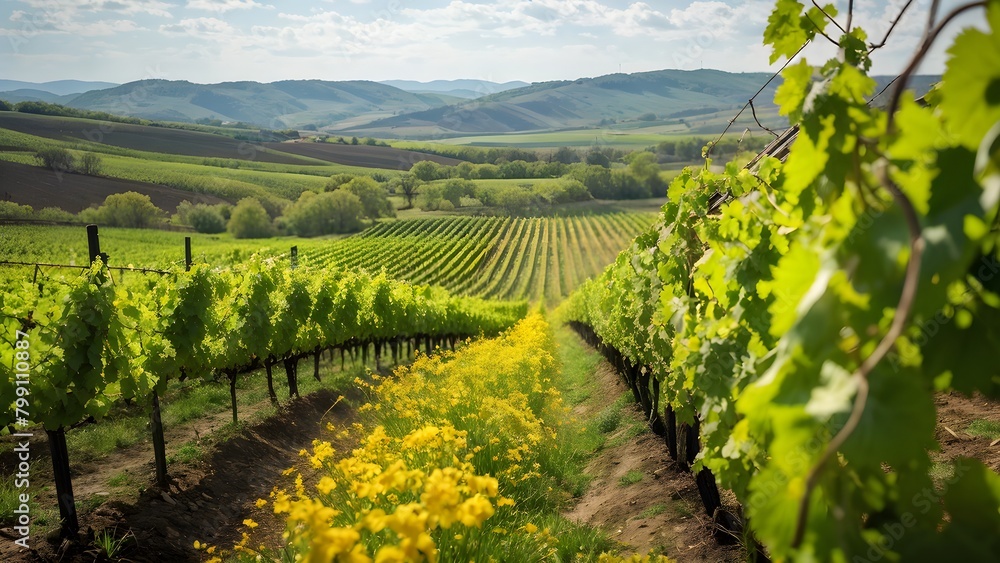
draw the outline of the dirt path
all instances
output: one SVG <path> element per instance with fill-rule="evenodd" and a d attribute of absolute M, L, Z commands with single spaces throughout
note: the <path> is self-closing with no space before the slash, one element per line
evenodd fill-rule
<path fill-rule="evenodd" d="M 704 513 L 693 476 L 680 470 L 669 458 L 664 441 L 652 433 L 647 432 L 616 445 L 604 448 L 589 464 L 586 471 L 593 479 L 588 490 L 575 507 L 564 515 L 569 519 L 603 528 L 631 551 L 645 555 L 651 550 L 665 554 L 682 562 L 717 562 L 742 560 L 739 546 L 720 546 L 711 536 L 711 520 Z M 596 372 L 599 382 L 597 397 L 617 397 L 627 390 L 609 364 L 602 360 Z M 622 414 L 629 419 L 621 424 L 617 433 L 627 432 L 632 423 L 644 424 L 638 409 L 628 406 Z M 596 416 L 596 407 L 591 406 L 592 413 L 585 406 L 575 413 L 587 417 Z M 609 443 L 620 442 L 616 433 L 607 438 Z M 637 471 L 642 477 L 632 484 L 625 484 L 637 477 Z"/>
<path fill-rule="evenodd" d="M 170 472 L 174 482 L 169 493 L 148 489 L 138 499 L 109 501 L 91 512 L 81 512 L 81 529 L 113 529 L 116 536 L 132 535 L 120 556 L 134 562 L 195 561 L 200 559 L 193 547 L 194 540 L 222 545 L 232 540 L 249 507 L 257 498 L 266 497 L 274 483 L 300 449 L 308 446 L 319 435 L 327 421 L 338 425 L 349 424 L 355 414 L 351 403 L 361 398 L 350 396 L 332 408 L 341 393 L 329 390 L 321 390 L 301 399 L 285 404 L 278 414 L 241 431 L 237 436 L 213 446 L 200 463 L 176 465 Z M 9 548 L 13 543 L 5 540 L 0 550 L 0 561 L 94 561 L 93 555 L 85 553 L 86 545 L 66 551 L 66 547 L 34 537 L 32 551 L 27 556 Z M 117 454 L 115 463 L 80 476 L 80 492 L 98 487 L 101 482 L 127 468 L 149 482 L 152 469 L 151 454 L 146 446 L 142 455 Z M 202 433 L 214 418 L 186 430 L 191 434 Z"/>
<path fill-rule="evenodd" d="M 969 398 L 956 392 L 938 394 L 935 398 L 935 405 L 937 409 L 938 423 L 935 436 L 941 446 L 941 451 L 931 455 L 937 461 L 949 460 L 959 457 L 970 457 L 978 459 L 995 472 L 1000 472 L 1000 443 L 988 437 L 971 435 L 968 431 L 970 424 L 977 420 L 983 420 L 1000 423 L 1000 402 L 987 399 L 977 394 Z"/>

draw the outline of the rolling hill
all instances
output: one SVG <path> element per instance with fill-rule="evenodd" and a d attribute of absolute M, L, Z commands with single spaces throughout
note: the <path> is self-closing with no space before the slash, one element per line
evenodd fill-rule
<path fill-rule="evenodd" d="M 369 120 L 399 113 L 425 110 L 455 102 L 460 98 L 439 94 L 417 94 L 375 82 L 363 81 L 332 82 L 316 80 L 294 80 L 265 83 L 245 81 L 203 85 L 185 81 L 143 80 L 108 89 L 88 92 L 73 99 L 68 105 L 75 108 L 100 111 L 157 120 L 191 122 L 201 119 L 218 119 L 224 121 L 241 121 L 273 129 L 300 128 L 310 125 L 320 127 L 364 115 Z"/>
<path fill-rule="evenodd" d="M 663 70 L 632 74 L 613 74 L 594 78 L 538 83 L 460 103 L 381 119 L 343 130 L 355 134 L 402 138 L 432 135 L 448 136 L 574 129 L 620 124 L 645 125 L 677 123 L 709 116 L 714 125 L 697 133 L 721 132 L 726 122 L 771 76 L 764 73 L 731 73 L 715 70 Z M 781 83 L 780 78 L 775 80 L 761 93 L 755 106 L 757 114 L 764 124 L 772 127 L 787 126 L 787 120 L 777 115 L 777 109 L 771 102 L 776 88 Z M 919 76 L 914 78 L 912 88 L 923 92 L 940 77 Z M 876 77 L 880 87 L 890 81 L 892 77 Z"/>
<path fill-rule="evenodd" d="M 63 80 L 40 83 L 12 80 L 0 79 L 0 93 L 4 93 L 15 90 L 33 90 L 48 93 L 57 96 L 65 96 L 74 94 L 78 94 L 89 91 L 110 88 L 118 86 L 118 84 L 107 82 L 86 81 L 74 80 Z"/>

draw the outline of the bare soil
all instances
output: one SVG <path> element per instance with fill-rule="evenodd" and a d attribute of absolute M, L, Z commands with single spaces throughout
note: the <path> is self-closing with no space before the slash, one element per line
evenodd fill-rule
<path fill-rule="evenodd" d="M 244 429 L 232 439 L 214 444 L 201 461 L 193 464 L 174 464 L 169 467 L 172 483 L 168 493 L 150 487 L 137 498 L 109 500 L 93 510 L 80 510 L 81 540 L 76 546 L 51 538 L 32 537 L 32 551 L 23 554 L 13 543 L 14 535 L 11 528 L 0 529 L 0 562 L 94 561 L 96 556 L 89 545 L 95 531 L 112 530 L 116 537 L 129 537 L 119 555 L 123 560 L 137 562 L 200 561 L 199 553 L 193 548 L 194 540 L 226 546 L 238 540 L 238 528 L 249 512 L 255 499 L 267 496 L 283 469 L 319 435 L 328 421 L 340 427 L 353 421 L 352 397 L 337 404 L 339 392 L 322 390 L 286 404 L 277 415 Z M 114 464 L 104 460 L 74 467 L 74 492 L 79 500 L 95 495 L 108 495 L 107 480 L 125 471 L 144 484 L 153 482 L 152 452 L 147 444 L 140 444 L 114 454 Z M 199 421 L 167 435 L 168 446 L 209 434 L 226 423 L 231 415 L 227 412 Z M 38 482 L 51 482 L 51 470 L 46 453 L 39 462 Z M 53 491 L 39 494 L 38 503 L 55 504 Z M 43 437 L 41 443 L 32 446 L 34 452 L 48 451 Z M 252 413 L 246 408 L 240 415 L 246 417 Z"/>
<path fill-rule="evenodd" d="M 415 163 L 426 160 L 445 165 L 454 166 L 464 161 L 457 159 L 388 147 L 364 145 L 348 145 L 329 143 L 299 142 L 286 142 L 282 143 L 265 143 L 264 146 L 269 149 L 325 160 L 333 163 L 356 166 L 397 170 L 409 170 Z"/>
<path fill-rule="evenodd" d="M 968 432 L 969 425 L 976 420 L 1000 422 L 1000 402 L 985 398 L 978 394 L 970 397 L 954 392 L 940 394 L 935 398 L 938 420 L 935 436 L 941 447 L 941 451 L 931 455 L 936 461 L 943 461 L 963 457 L 968 457 L 978 459 L 995 472 L 1000 473 L 1000 442 L 984 436 L 974 436 Z"/>
<path fill-rule="evenodd" d="M 31 135 L 66 141 L 90 141 L 135 150 L 199 157 L 235 159 L 287 164 L 310 164 L 289 154 L 264 150 L 262 143 L 240 140 L 225 136 L 186 130 L 72 118 L 26 114 L 15 112 L 0 112 L 0 127 Z M 255 131 L 247 129 L 247 136 L 253 135 Z"/>
<path fill-rule="evenodd" d="M 565 516 L 569 519 L 603 528 L 632 552 L 643 554 L 653 551 L 665 554 L 682 562 L 725 562 L 743 560 L 740 546 L 721 546 L 711 536 L 712 523 L 702 506 L 693 475 L 683 471 L 669 458 L 664 439 L 647 432 L 618 445 L 602 449 L 585 470 L 593 479 L 587 492 Z M 628 390 L 611 366 L 602 360 L 596 374 L 599 381 L 597 396 L 615 397 Z M 638 409 L 629 407 L 617 432 L 625 432 L 632 423 L 642 423 L 643 419 Z M 621 480 L 631 471 L 641 471 L 642 479 L 635 483 L 625 486 Z M 612 433 L 607 441 L 614 442 L 616 435 Z M 584 410 L 577 415 L 595 415 Z"/>
<path fill-rule="evenodd" d="M 149 196 L 153 204 L 171 214 L 182 201 L 213 204 L 226 202 L 217 197 L 154 184 L 76 174 L 56 173 L 45 168 L 0 161 L 0 199 L 7 199 L 21 205 L 29 205 L 37 210 L 46 207 L 57 207 L 74 214 L 91 206 L 100 204 L 110 195 L 132 191 Z"/>

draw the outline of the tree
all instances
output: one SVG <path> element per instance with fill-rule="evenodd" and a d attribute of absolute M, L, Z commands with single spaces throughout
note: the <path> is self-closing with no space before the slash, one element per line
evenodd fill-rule
<path fill-rule="evenodd" d="M 331 176 L 324 189 L 326 191 L 334 191 L 352 180 L 356 177 L 350 174 L 342 173 L 340 174 L 336 174 Z"/>
<path fill-rule="evenodd" d="M 447 181 L 442 188 L 442 198 L 450 203 L 456 208 L 461 207 L 461 197 L 473 195 L 475 187 L 474 183 L 470 181 L 456 178 Z"/>
<path fill-rule="evenodd" d="M 162 221 L 165 213 L 153 204 L 148 195 L 140 194 L 133 191 L 109 195 L 97 211 L 101 221 L 109 226 L 133 228 L 146 228 Z"/>
<path fill-rule="evenodd" d="M 563 177 L 562 179 L 541 182 L 533 186 L 532 191 L 541 198 L 551 204 L 556 204 L 587 200 L 591 199 L 591 195 L 580 181 Z"/>
<path fill-rule="evenodd" d="M 57 172 L 72 172 L 75 164 L 75 160 L 72 154 L 66 149 L 59 147 L 47 147 L 36 152 L 35 157 L 44 167 Z"/>
<path fill-rule="evenodd" d="M 77 167 L 77 171 L 82 174 L 93 176 L 96 176 L 100 174 L 102 163 L 101 158 L 97 155 L 93 153 L 85 153 L 80 158 Z"/>
<path fill-rule="evenodd" d="M 529 190 L 520 187 L 512 186 L 501 188 L 496 195 L 497 205 L 507 213 L 513 215 L 519 214 L 529 209 L 536 201 L 536 195 Z"/>
<path fill-rule="evenodd" d="M 592 150 L 587 155 L 585 161 L 587 165 L 596 165 L 605 168 L 610 168 L 611 164 L 610 158 L 603 152 L 599 150 Z"/>
<path fill-rule="evenodd" d="M 224 232 L 226 229 L 226 221 L 215 207 L 202 204 L 198 204 L 191 209 L 187 214 L 187 223 L 198 232 L 212 234 Z"/>
<path fill-rule="evenodd" d="M 421 181 L 428 182 L 444 177 L 440 170 L 441 166 L 434 162 L 428 160 L 424 160 L 414 164 L 411 168 L 409 172 Z"/>
<path fill-rule="evenodd" d="M 419 202 L 419 207 L 424 211 L 430 211 L 439 210 L 444 199 L 443 194 L 444 190 L 442 184 L 429 184 L 422 189 Z"/>
<path fill-rule="evenodd" d="M 505 162 L 499 166 L 499 173 L 501 178 L 508 179 L 523 179 L 527 177 L 527 165 L 526 161 L 520 160 Z"/>
<path fill-rule="evenodd" d="M 372 178 L 365 176 L 358 176 L 342 186 L 338 190 L 345 190 L 355 195 L 361 201 L 364 215 L 373 220 L 382 217 L 395 217 L 395 211 L 388 199 L 388 194 L 386 189 Z"/>
<path fill-rule="evenodd" d="M 3 100 L 0 100 L 0 111 L 13 111 L 13 106 L 12 106 L 7 102 Z"/>
<path fill-rule="evenodd" d="M 571 164 L 580 161 L 580 157 L 576 150 L 565 146 L 559 148 L 552 156 L 552 160 L 565 164 Z"/>
<path fill-rule="evenodd" d="M 595 198 L 605 199 L 611 197 L 611 171 L 607 168 L 597 165 L 587 165 L 587 166 L 574 169 L 570 175 L 573 179 L 580 181 Z"/>
<path fill-rule="evenodd" d="M 422 183 L 419 179 L 409 173 L 406 173 L 392 181 L 392 186 L 397 194 L 402 194 L 407 203 L 406 208 L 408 209 L 413 207 L 413 198 L 418 194 L 418 189 Z"/>
<path fill-rule="evenodd" d="M 645 189 L 647 194 L 641 197 L 649 197 L 649 194 L 654 194 L 661 195 L 661 192 L 665 193 L 666 184 L 660 176 L 660 167 L 656 155 L 650 152 L 643 151 L 631 154 L 629 162 L 628 170 Z"/>
<path fill-rule="evenodd" d="M 357 196 L 345 189 L 317 194 L 310 191 L 303 192 L 297 201 L 285 210 L 284 219 L 290 231 L 300 236 L 306 237 L 337 233 L 353 232 L 362 229 L 361 216 L 363 212 L 362 202 Z"/>
<path fill-rule="evenodd" d="M 275 230 L 269 215 L 263 206 L 256 198 L 249 197 L 240 200 L 232 212 L 226 229 L 236 238 L 268 238 L 274 235 Z"/>

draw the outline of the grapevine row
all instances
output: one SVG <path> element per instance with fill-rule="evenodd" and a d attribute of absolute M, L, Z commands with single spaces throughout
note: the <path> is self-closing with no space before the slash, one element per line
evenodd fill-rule
<path fill-rule="evenodd" d="M 538 218 L 460 217 L 439 218 L 427 220 L 404 220 L 381 224 L 359 235 L 333 242 L 326 248 L 309 254 L 313 264 L 382 271 L 395 278 L 443 286 L 454 292 L 474 296 L 556 302 L 575 288 L 580 281 L 599 272 L 633 236 L 648 226 L 652 215 L 640 213 L 613 213 L 573 217 Z"/>

